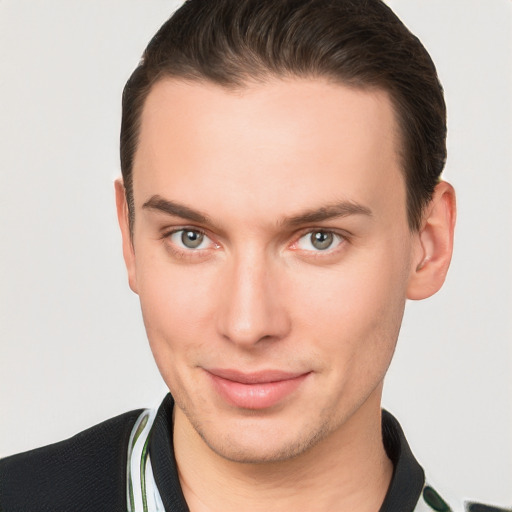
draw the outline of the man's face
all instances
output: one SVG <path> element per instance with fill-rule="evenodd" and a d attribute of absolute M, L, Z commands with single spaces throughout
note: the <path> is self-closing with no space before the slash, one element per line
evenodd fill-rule
<path fill-rule="evenodd" d="M 321 80 L 293 80 L 249 86 L 233 92 L 214 85 L 162 80 L 150 92 L 143 112 L 140 138 L 134 166 L 135 219 L 132 251 L 127 258 L 131 287 L 139 294 L 150 345 L 162 375 L 177 402 L 176 421 L 198 433 L 215 452 L 229 459 L 243 461 L 281 460 L 300 454 L 322 439 L 339 434 L 351 419 L 369 410 L 378 411 L 382 381 L 392 356 L 401 323 L 416 240 L 407 225 L 405 185 L 399 162 L 397 128 L 391 104 L 385 92 L 359 90 Z"/>

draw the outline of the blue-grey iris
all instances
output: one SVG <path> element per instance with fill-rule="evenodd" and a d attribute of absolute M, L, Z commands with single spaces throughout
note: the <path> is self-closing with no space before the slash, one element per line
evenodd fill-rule
<path fill-rule="evenodd" d="M 202 244 L 204 238 L 204 235 L 198 231 L 184 230 L 181 236 L 181 240 L 184 246 L 191 249 L 195 249 Z"/>
<path fill-rule="evenodd" d="M 329 232 L 319 231 L 311 233 L 311 243 L 315 248 L 319 250 L 323 250 L 327 249 L 332 245 L 334 238 L 333 233 Z"/>

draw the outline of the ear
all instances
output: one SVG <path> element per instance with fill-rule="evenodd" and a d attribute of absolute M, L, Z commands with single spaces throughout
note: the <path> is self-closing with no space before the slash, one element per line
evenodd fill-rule
<path fill-rule="evenodd" d="M 128 274 L 129 286 L 137 294 L 137 287 L 135 254 L 130 229 L 128 204 L 127 204 L 125 187 L 121 178 L 115 179 L 115 190 L 117 214 L 122 237 L 122 243 L 123 255 Z"/>
<path fill-rule="evenodd" d="M 455 191 L 449 183 L 442 181 L 436 187 L 432 199 L 426 209 L 419 232 L 415 234 L 415 249 L 407 291 L 407 298 L 414 300 L 424 299 L 436 293 L 444 283 L 452 255 L 454 230 L 456 215 Z"/>

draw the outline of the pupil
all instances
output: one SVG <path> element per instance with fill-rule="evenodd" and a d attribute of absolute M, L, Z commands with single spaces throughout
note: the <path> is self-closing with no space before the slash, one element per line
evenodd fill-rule
<path fill-rule="evenodd" d="M 333 234 L 328 232 L 316 232 L 312 234 L 311 239 L 312 245 L 316 248 L 320 250 L 324 250 L 330 247 L 333 241 Z"/>
<path fill-rule="evenodd" d="M 203 236 L 201 233 L 194 231 L 184 231 L 181 237 L 184 245 L 189 248 L 197 248 L 201 244 L 203 240 Z"/>

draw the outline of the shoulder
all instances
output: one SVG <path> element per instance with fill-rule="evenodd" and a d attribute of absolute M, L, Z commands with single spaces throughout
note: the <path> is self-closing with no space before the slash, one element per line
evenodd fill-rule
<path fill-rule="evenodd" d="M 132 427 L 142 410 L 129 412 L 108 420 L 84 431 L 67 440 L 0 460 L 0 511 L 49 512 L 70 511 L 81 512 L 92 511 L 96 512 L 107 511 L 112 512 L 125 509 L 127 446 Z"/>
<path fill-rule="evenodd" d="M 441 488 L 436 485 L 432 486 L 430 480 L 426 480 L 424 471 L 415 458 L 409 446 L 403 431 L 398 421 L 389 412 L 382 410 L 382 431 L 384 447 L 394 466 L 394 470 L 392 480 L 380 512 L 394 512 L 398 510 L 406 510 L 416 512 L 512 512 L 512 509 L 505 509 L 474 502 L 461 500 L 442 490 L 438 492 Z M 445 500 L 449 495 L 449 501 Z"/>
<path fill-rule="evenodd" d="M 420 498 L 413 512 L 434 512 L 438 511 L 453 512 L 512 512 L 512 509 L 506 509 L 491 505 L 469 501 L 464 502 L 460 501 L 458 503 L 454 500 L 449 504 L 445 501 L 437 491 L 429 484 L 425 484 L 425 485 Z"/>

